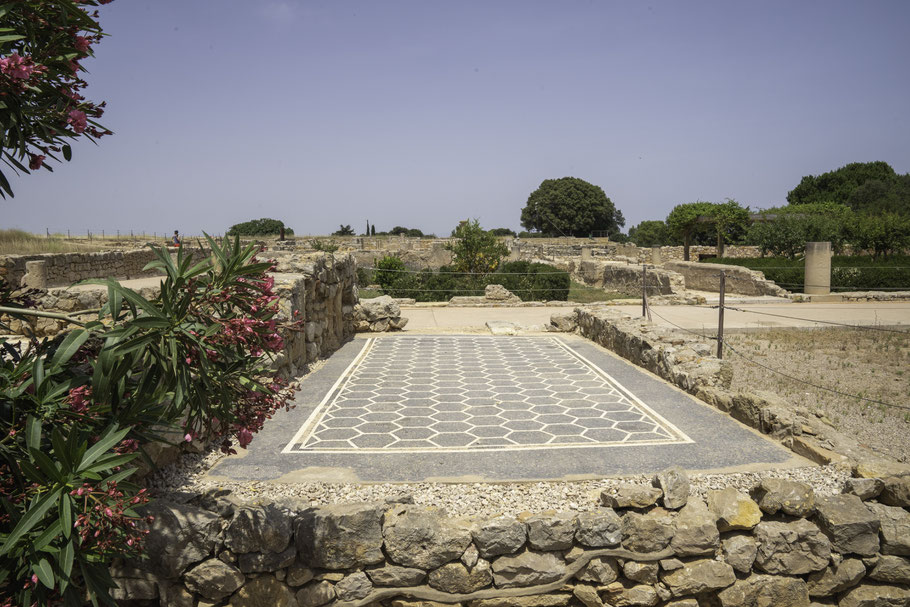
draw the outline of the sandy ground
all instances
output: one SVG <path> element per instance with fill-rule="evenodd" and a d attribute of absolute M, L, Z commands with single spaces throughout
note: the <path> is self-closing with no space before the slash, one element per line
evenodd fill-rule
<path fill-rule="evenodd" d="M 882 330 L 781 328 L 763 331 L 727 335 L 726 340 L 741 356 L 729 351 L 724 357 L 734 365 L 733 389 L 765 390 L 776 393 L 796 406 L 802 406 L 826 418 L 840 431 L 855 437 L 865 446 L 903 462 L 910 461 L 910 334 L 904 327 L 901 332 Z M 793 379 L 751 363 L 747 358 L 767 367 L 781 371 Z"/>

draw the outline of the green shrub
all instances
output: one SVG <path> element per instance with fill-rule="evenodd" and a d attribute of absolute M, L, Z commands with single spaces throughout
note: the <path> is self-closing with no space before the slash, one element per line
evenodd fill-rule
<path fill-rule="evenodd" d="M 279 235 L 283 227 L 286 235 L 293 235 L 293 230 L 285 226 L 282 221 L 269 218 L 258 219 L 236 224 L 230 227 L 226 233 L 229 236 L 256 236 Z"/>
<path fill-rule="evenodd" d="M 831 288 L 836 291 L 887 290 L 910 290 L 910 256 L 894 256 L 880 260 L 869 256 L 833 256 L 831 261 L 832 265 Z M 716 258 L 705 260 L 705 262 L 741 266 L 763 272 L 766 278 L 791 291 L 802 291 L 804 287 L 804 261 L 780 257 L 768 257 L 764 258 Z"/>

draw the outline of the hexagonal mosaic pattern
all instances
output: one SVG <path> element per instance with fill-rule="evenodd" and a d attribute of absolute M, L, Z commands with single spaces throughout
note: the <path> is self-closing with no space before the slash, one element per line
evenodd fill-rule
<path fill-rule="evenodd" d="M 689 438 L 649 408 L 609 376 L 556 337 L 410 336 L 369 339 L 358 357 L 283 452 L 344 451 L 405 451 L 517 449 L 690 442 Z"/>

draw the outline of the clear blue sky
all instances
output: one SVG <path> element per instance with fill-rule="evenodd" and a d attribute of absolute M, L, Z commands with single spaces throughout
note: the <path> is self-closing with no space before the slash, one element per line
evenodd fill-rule
<path fill-rule="evenodd" d="M 55 172 L 14 178 L 15 200 L 0 201 L 0 225 L 37 231 L 132 230 L 220 233 L 232 223 L 265 216 L 281 219 L 300 233 L 329 233 L 343 223 L 362 231 L 368 219 L 381 230 L 400 224 L 446 235 L 460 219 L 477 217 L 485 227 L 519 227 L 519 214 L 530 193 L 545 179 L 573 175 L 601 186 L 632 225 L 646 219 L 662 219 L 676 203 L 731 197 L 756 209 L 780 204 L 804 174 L 816 174 L 856 161 L 885 160 L 901 173 L 910 171 L 910 75 L 910 2 L 903 0 L 720 2 L 484 1 L 118 0 L 101 8 L 101 22 L 109 34 L 89 63 L 87 97 L 109 102 L 103 122 L 116 135 L 75 145 L 73 161 L 55 166 Z"/>

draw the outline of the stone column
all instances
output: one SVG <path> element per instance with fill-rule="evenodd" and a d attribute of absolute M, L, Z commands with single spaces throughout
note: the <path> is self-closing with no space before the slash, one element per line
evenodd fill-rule
<path fill-rule="evenodd" d="M 805 271 L 804 294 L 829 294 L 831 279 L 831 242 L 808 242 L 805 248 Z"/>
<path fill-rule="evenodd" d="M 588 260 L 592 260 L 592 248 L 590 247 L 582 247 L 581 250 L 581 258 L 583 261 Z"/>
<path fill-rule="evenodd" d="M 656 266 L 662 264 L 661 250 L 661 246 L 651 246 L 651 264 Z"/>
<path fill-rule="evenodd" d="M 22 286 L 26 288 L 39 289 L 47 289 L 47 274 L 46 261 L 42 260 L 36 261 L 27 261 L 25 265 L 26 272 L 22 279 Z"/>
<path fill-rule="evenodd" d="M 520 259 L 520 246 L 514 242 L 511 247 L 509 258 L 510 261 L 516 261 Z"/>

